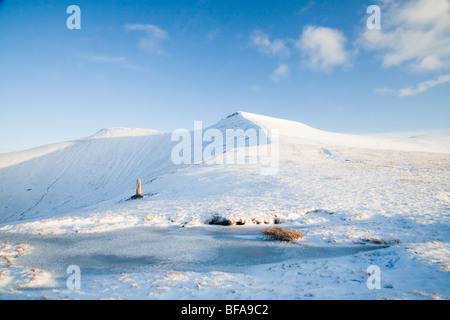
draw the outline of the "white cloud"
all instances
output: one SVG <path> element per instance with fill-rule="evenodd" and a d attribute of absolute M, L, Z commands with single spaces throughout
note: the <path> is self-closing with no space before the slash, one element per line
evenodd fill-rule
<path fill-rule="evenodd" d="M 251 44 L 257 48 L 261 52 L 265 54 L 270 55 L 282 57 L 286 57 L 290 55 L 290 51 L 286 44 L 285 40 L 277 39 L 271 41 L 268 35 L 263 32 L 259 30 L 255 30 L 250 37 Z"/>
<path fill-rule="evenodd" d="M 251 87 L 250 85 L 250 90 L 256 93 L 260 92 L 261 91 L 261 87 L 258 85 L 252 85 Z"/>
<path fill-rule="evenodd" d="M 328 72 L 332 70 L 334 67 L 349 64 L 350 54 L 345 48 L 346 38 L 342 32 L 338 30 L 324 27 L 306 26 L 303 30 L 299 40 L 296 43 L 297 48 L 300 49 L 305 60 L 306 65 L 312 68 Z"/>
<path fill-rule="evenodd" d="M 168 32 L 154 25 L 148 24 L 127 24 L 124 28 L 128 31 L 141 31 L 145 32 L 145 36 L 139 39 L 139 43 L 140 47 L 152 53 L 161 54 L 165 52 L 162 46 L 162 42 L 169 38 Z"/>
<path fill-rule="evenodd" d="M 417 85 L 417 86 L 406 88 L 399 90 L 398 94 L 401 96 L 409 96 L 424 92 L 431 88 L 447 82 L 450 82 L 450 74 L 446 74 L 448 75 L 443 75 L 438 78 L 439 79 L 425 81 Z"/>
<path fill-rule="evenodd" d="M 419 0 L 389 1 L 385 0 L 382 9 L 381 30 L 365 30 L 359 41 L 366 49 L 380 51 L 383 66 L 388 67 L 406 65 L 414 71 L 434 71 L 450 68 L 450 0 Z"/>
<path fill-rule="evenodd" d="M 216 38 L 219 33 L 220 29 L 218 28 L 210 30 L 207 34 L 207 38 L 212 41 L 212 40 L 216 39 Z"/>
<path fill-rule="evenodd" d="M 100 63 L 113 64 L 122 64 L 126 61 L 125 57 L 112 56 L 100 55 L 95 55 L 89 54 L 91 55 L 80 55 L 80 59 L 90 62 Z"/>
<path fill-rule="evenodd" d="M 280 64 L 270 76 L 270 77 L 273 81 L 278 82 L 282 79 L 288 77 L 289 73 L 289 68 L 287 64 Z"/>
<path fill-rule="evenodd" d="M 425 92 L 429 89 L 447 82 L 450 82 L 450 74 L 445 74 L 447 75 L 442 75 L 435 80 L 429 80 L 422 82 L 415 86 L 410 87 L 397 90 L 386 88 L 379 88 L 375 89 L 375 93 L 383 95 L 388 94 L 395 94 L 401 97 L 414 95 Z"/>
<path fill-rule="evenodd" d="M 83 54 L 78 56 L 81 62 L 93 63 L 102 64 L 107 64 L 116 66 L 138 72 L 143 72 L 147 71 L 147 67 L 137 65 L 127 59 L 126 57 L 120 56 L 99 55 L 95 54 Z"/>
<path fill-rule="evenodd" d="M 305 13 L 309 11 L 315 4 L 315 0 L 311 1 L 305 5 L 305 6 L 300 9 L 299 13 L 300 15 Z"/>
<path fill-rule="evenodd" d="M 394 94 L 398 94 L 398 91 L 393 89 L 387 88 L 375 88 L 374 91 L 376 94 L 383 95 Z"/>

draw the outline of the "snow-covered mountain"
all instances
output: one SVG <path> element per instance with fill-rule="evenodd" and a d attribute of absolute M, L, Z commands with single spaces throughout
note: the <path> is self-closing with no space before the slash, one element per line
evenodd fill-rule
<path fill-rule="evenodd" d="M 99 206 L 117 203 L 125 200 L 134 193 L 135 180 L 140 178 L 144 185 L 161 175 L 177 171 L 184 166 L 175 166 L 171 159 L 171 151 L 177 142 L 171 141 L 171 133 L 144 129 L 113 128 L 101 130 L 95 135 L 78 140 L 50 145 L 19 152 L 0 154 L 0 222 L 24 221 L 51 217 L 91 206 Z M 215 128 L 225 133 L 225 129 L 258 129 L 279 130 L 281 145 L 303 145 L 327 148 L 340 146 L 348 148 L 363 148 L 385 150 L 412 151 L 450 154 L 450 137 L 418 137 L 406 139 L 392 139 L 335 133 L 318 130 L 301 123 L 243 112 L 238 112 L 223 119 L 209 128 Z"/>
<path fill-rule="evenodd" d="M 141 129 L 105 129 L 88 138 L 0 155 L 0 294 L 11 296 L 69 298 L 173 298 L 285 299 L 314 297 L 327 299 L 344 298 L 449 299 L 449 270 L 450 137 L 426 136 L 404 139 L 369 137 L 321 131 L 300 123 L 238 111 L 208 128 L 204 128 L 199 142 L 199 123 L 193 124 L 197 131 L 174 130 L 190 139 L 186 150 L 195 160 L 198 149 L 206 150 L 217 141 L 218 152 L 213 154 L 204 152 L 200 160 L 174 165 L 173 152 L 185 139 L 172 141 L 172 133 Z M 260 234 L 268 223 L 303 232 L 302 246 L 281 244 L 279 248 L 297 250 L 297 254 L 281 257 L 272 243 L 261 241 Z M 232 158 L 244 149 L 246 160 L 253 151 L 270 150 L 276 153 L 276 170 L 270 174 L 261 173 L 268 165 L 262 161 L 251 163 L 208 161 Z M 83 267 L 83 290 L 66 291 L 66 269 L 69 264 Z M 367 290 L 368 266 L 376 265 L 382 272 L 382 289 Z M 134 193 L 137 178 L 142 180 L 143 198 L 126 202 Z M 246 147 L 234 147 L 225 143 L 231 130 Z M 216 264 L 226 260 L 233 264 L 238 260 L 246 266 L 218 269 Z M 260 134 L 265 131 L 279 132 L 279 139 L 269 134 L 269 146 Z M 97 272 L 96 267 L 116 268 L 117 273 Z M 260 255 L 270 257 L 270 261 L 259 260 Z M 208 226 L 214 222 L 231 226 Z M 190 271 L 178 263 L 188 263 Z M 132 264 L 125 269 L 124 261 Z"/>
<path fill-rule="evenodd" d="M 291 143 L 321 146 L 342 146 L 356 148 L 364 148 L 385 150 L 412 151 L 440 153 L 450 154 L 450 137 L 446 136 L 420 136 L 408 138 L 388 138 L 337 133 L 320 130 L 310 127 L 302 123 L 298 122 L 280 119 L 254 114 L 243 112 L 239 112 L 240 116 L 260 127 L 270 129 L 275 129 L 279 130 L 283 143 Z"/>

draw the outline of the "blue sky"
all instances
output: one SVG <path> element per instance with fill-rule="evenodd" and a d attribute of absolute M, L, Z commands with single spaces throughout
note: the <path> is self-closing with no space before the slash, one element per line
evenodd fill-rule
<path fill-rule="evenodd" d="M 450 0 L 366 1 L 264 1 L 233 0 L 221 1 L 150 1 L 43 1 L 3 0 L 0 5 L 0 152 L 15 151 L 55 142 L 80 138 L 109 127 L 137 127 L 168 131 L 178 128 L 193 128 L 193 120 L 202 120 L 205 125 L 211 125 L 227 115 L 239 110 L 298 121 L 323 130 L 353 133 L 373 133 L 448 129 L 450 121 Z M 68 5 L 78 5 L 81 10 L 81 30 L 69 30 L 66 25 Z M 375 4 L 381 7 L 381 30 L 369 30 L 366 25 L 368 7 Z"/>

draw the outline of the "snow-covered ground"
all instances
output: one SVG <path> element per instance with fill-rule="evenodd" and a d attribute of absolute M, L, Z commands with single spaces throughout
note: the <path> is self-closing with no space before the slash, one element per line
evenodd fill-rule
<path fill-rule="evenodd" d="M 174 165 L 170 156 L 176 142 L 171 141 L 171 134 L 142 129 L 107 129 L 87 138 L 16 153 L 0 154 L 0 299 L 39 298 L 247 299 L 353 299 L 357 298 L 446 299 L 450 298 L 450 247 L 449 243 L 450 183 L 450 137 L 426 136 L 403 139 L 358 136 L 320 131 L 300 123 L 241 112 L 217 122 L 213 127 L 224 132 L 228 129 L 277 129 L 280 134 L 278 173 L 271 175 L 261 175 L 262 164 L 212 164 Z M 297 243 L 279 244 L 260 239 L 259 235 L 264 226 L 275 223 L 302 231 L 305 237 Z M 76 292 L 67 288 L 64 266 L 81 265 L 82 288 Z M 381 269 L 381 289 L 368 290 L 366 283 L 370 264 Z M 246 224 L 223 227 L 206 225 L 216 216 Z M 125 201 L 133 195 L 137 178 L 143 181 L 144 199 Z M 385 242 L 389 245 L 370 243 L 366 239 Z"/>

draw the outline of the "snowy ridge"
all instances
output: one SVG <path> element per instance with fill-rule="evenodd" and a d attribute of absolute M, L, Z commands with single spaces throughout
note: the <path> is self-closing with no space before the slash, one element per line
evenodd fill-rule
<path fill-rule="evenodd" d="M 58 143 L 39 147 L 27 150 L 0 154 L 0 169 L 15 165 L 19 163 L 23 162 L 52 153 L 70 146 L 74 144 L 71 142 L 65 142 L 63 143 Z"/>
<path fill-rule="evenodd" d="M 100 207 L 121 202 L 133 194 L 136 179 L 141 178 L 144 187 L 162 175 L 175 172 L 187 166 L 174 166 L 171 160 L 171 150 L 177 142 L 171 141 L 171 134 L 147 129 L 112 128 L 102 130 L 90 137 L 74 141 L 56 144 L 19 152 L 0 154 L 0 222 L 24 221 L 51 217 L 92 206 Z M 227 129 L 279 129 L 282 144 L 305 146 L 366 148 L 387 150 L 428 152 L 450 154 L 450 137 L 420 137 L 408 139 L 391 139 L 334 133 L 318 130 L 298 122 L 273 118 L 245 112 L 238 112 L 221 120 L 209 128 L 216 128 L 223 132 Z M 330 154 L 327 148 L 321 148 L 322 152 Z"/>
<path fill-rule="evenodd" d="M 149 129 L 135 128 L 106 128 L 108 129 L 103 129 L 98 132 L 95 134 L 85 139 L 113 138 L 122 137 L 128 137 L 145 136 L 163 133 L 158 131 Z"/>
<path fill-rule="evenodd" d="M 171 134 L 148 129 L 122 128 L 103 129 L 89 137 L 69 142 L 60 143 L 12 153 L 0 154 L 0 178 L 3 182 L 0 186 L 0 222 L 24 221 L 53 216 L 94 205 L 113 204 L 124 200 L 133 194 L 136 179 L 140 178 L 144 184 L 149 183 L 162 174 L 173 172 L 183 167 L 174 165 L 171 160 L 171 152 L 176 142 L 171 142 Z M 258 128 L 248 120 L 239 116 L 224 119 L 212 127 L 220 130 Z"/>
<path fill-rule="evenodd" d="M 140 178 L 144 181 L 153 178 L 166 168 L 171 166 L 170 153 L 172 143 L 169 134 L 154 134 L 152 130 L 150 135 L 138 135 L 144 132 L 127 131 L 120 130 L 120 132 L 108 130 L 89 138 L 27 151 L 5 154 L 0 157 L 0 176 L 3 183 L 0 187 L 0 221 L 25 220 L 66 212 L 106 201 L 113 203 L 132 193 L 136 179 Z"/>
<path fill-rule="evenodd" d="M 450 136 L 423 136 L 408 138 L 399 138 L 395 139 L 370 136 L 365 136 L 337 133 L 329 132 L 316 129 L 299 122 L 274 118 L 245 112 L 238 112 L 249 121 L 265 129 L 275 129 L 279 130 L 281 136 L 286 142 L 290 142 L 311 145 L 336 146 L 341 146 L 357 148 L 365 148 L 385 150 L 410 151 L 429 152 L 450 154 Z"/>

